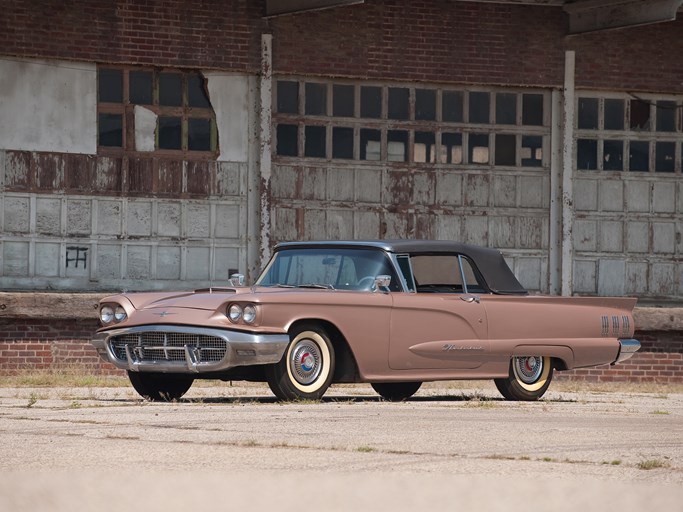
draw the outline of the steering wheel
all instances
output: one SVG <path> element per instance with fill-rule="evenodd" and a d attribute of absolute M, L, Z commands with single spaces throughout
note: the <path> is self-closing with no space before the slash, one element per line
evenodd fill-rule
<path fill-rule="evenodd" d="M 360 289 L 366 289 L 370 290 L 374 284 L 375 280 L 375 276 L 369 275 L 364 277 L 363 277 L 357 281 L 356 286 Z"/>

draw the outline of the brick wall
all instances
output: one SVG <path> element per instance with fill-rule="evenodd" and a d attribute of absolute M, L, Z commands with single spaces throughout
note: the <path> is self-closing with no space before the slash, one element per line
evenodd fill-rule
<path fill-rule="evenodd" d="M 564 50 L 576 50 L 577 87 L 668 92 L 678 92 L 683 61 L 675 57 L 683 52 L 682 19 L 673 22 L 567 37 L 568 17 L 559 7 L 508 5 L 489 3 L 394 0 L 366 0 L 363 4 L 265 19 L 264 0 L 129 1 L 85 0 L 77 3 L 54 0 L 39 2 L 3 0 L 0 22 L 0 47 L 3 55 L 146 65 L 208 68 L 255 73 L 259 70 L 261 33 L 273 33 L 274 72 L 376 79 L 389 79 L 478 84 L 561 86 L 564 78 Z"/>
<path fill-rule="evenodd" d="M 36 370 L 69 369 L 90 371 L 97 373 L 122 373 L 110 364 L 102 362 L 89 341 L 92 334 L 98 327 L 98 321 L 91 319 L 58 319 L 54 320 L 42 319 L 0 318 L 0 374 L 11 374 Z"/>
<path fill-rule="evenodd" d="M 82 1 L 45 0 L 40 2 L 28 2 L 20 0 L 3 0 L 0 21 L 0 52 L 5 55 L 59 59 L 164 66 L 224 69 L 236 71 L 255 71 L 260 60 L 260 28 L 262 24 L 263 2 L 249 0 L 197 0 L 190 2 L 179 0 L 151 1 L 135 1 L 86 0 Z"/>
<path fill-rule="evenodd" d="M 58 320 L 1 318 L 0 323 L 0 374 L 14 374 L 36 370 L 73 369 L 100 374 L 124 374 L 111 364 L 102 362 L 89 341 L 98 324 L 94 319 L 62 319 Z M 660 384 L 683 383 L 683 331 L 640 331 L 634 336 L 642 342 L 642 350 L 630 359 L 615 366 L 608 365 L 556 373 L 556 379 L 596 382 L 652 382 Z"/>

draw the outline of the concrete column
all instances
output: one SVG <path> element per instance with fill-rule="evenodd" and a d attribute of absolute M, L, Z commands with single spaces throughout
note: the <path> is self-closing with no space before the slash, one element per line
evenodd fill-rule
<path fill-rule="evenodd" d="M 272 101 L 272 34 L 263 34 L 261 46 L 260 108 L 259 110 L 260 126 L 259 140 L 260 144 L 259 166 L 260 182 L 259 190 L 260 194 L 260 256 L 258 265 L 262 267 L 270 257 L 270 238 L 271 224 L 270 213 L 271 179 Z"/>
<path fill-rule="evenodd" d="M 573 187 L 574 165 L 574 148 L 575 140 L 574 136 L 575 100 L 575 51 L 566 51 L 565 56 L 565 74 L 563 94 L 563 143 L 562 166 L 562 237 L 561 241 L 562 275 L 561 291 L 563 296 L 573 295 L 573 236 L 574 206 Z"/>

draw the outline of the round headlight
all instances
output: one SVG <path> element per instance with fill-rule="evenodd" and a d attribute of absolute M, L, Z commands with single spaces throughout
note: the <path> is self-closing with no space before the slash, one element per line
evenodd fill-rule
<path fill-rule="evenodd" d="M 121 322 L 127 319 L 127 314 L 123 307 L 119 305 L 116 308 L 114 315 L 116 322 Z"/>
<path fill-rule="evenodd" d="M 252 305 L 248 305 L 244 307 L 243 314 L 243 319 L 245 323 L 252 324 L 256 319 L 256 307 Z"/>
<path fill-rule="evenodd" d="M 100 319 L 103 324 L 106 324 L 111 323 L 114 317 L 114 310 L 111 306 L 107 305 L 105 305 L 101 307 L 100 312 Z"/>
<path fill-rule="evenodd" d="M 242 316 L 243 311 L 242 310 L 241 306 L 238 305 L 238 304 L 234 304 L 229 307 L 228 311 L 228 315 L 229 319 L 233 322 L 238 322 Z"/>

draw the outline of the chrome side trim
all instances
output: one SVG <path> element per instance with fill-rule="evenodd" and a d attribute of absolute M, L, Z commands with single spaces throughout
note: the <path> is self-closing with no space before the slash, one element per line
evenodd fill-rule
<path fill-rule="evenodd" d="M 175 325 L 148 325 L 110 330 L 96 333 L 90 341 L 102 359 L 113 364 L 119 368 L 131 371 L 143 371 L 177 373 L 214 372 L 242 366 L 276 363 L 280 361 L 290 340 L 288 334 L 255 334 L 238 331 Z M 125 360 L 117 357 L 110 342 L 111 338 L 129 334 L 141 334 L 151 332 L 175 333 L 210 336 L 224 339 L 228 348 L 220 361 L 200 361 L 200 348 L 184 345 L 183 350 L 184 356 L 176 360 L 159 359 L 149 360 L 142 360 L 143 347 L 125 344 Z"/>
<path fill-rule="evenodd" d="M 613 365 L 621 362 L 633 356 L 641 347 L 641 345 L 639 341 L 635 339 L 620 339 L 619 342 L 620 346 L 618 355 L 616 359 L 612 364 Z"/>

